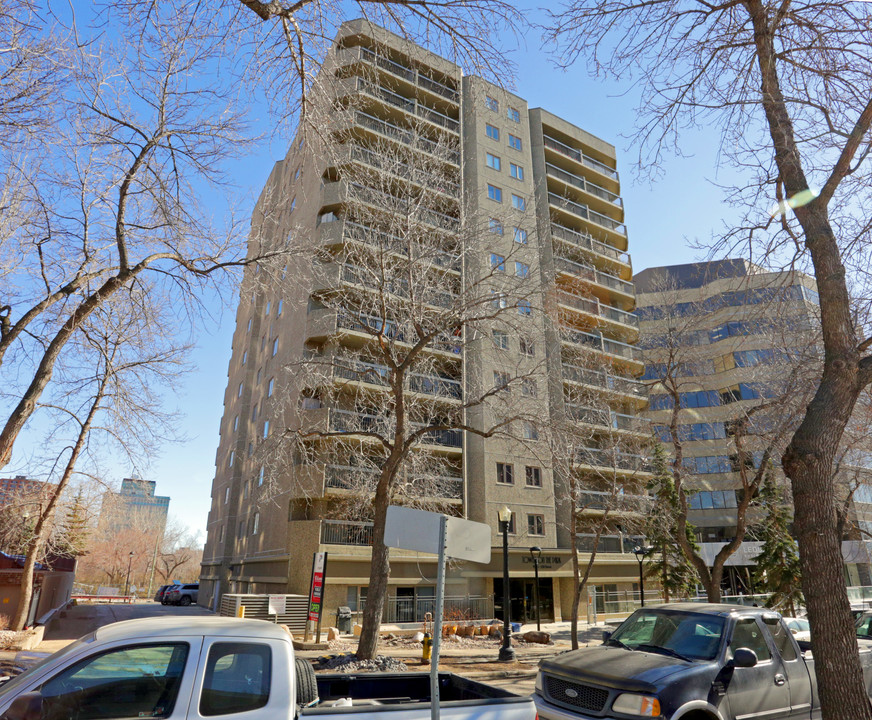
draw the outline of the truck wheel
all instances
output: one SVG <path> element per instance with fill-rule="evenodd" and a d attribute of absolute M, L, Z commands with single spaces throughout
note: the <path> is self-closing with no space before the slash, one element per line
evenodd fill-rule
<path fill-rule="evenodd" d="M 297 690 L 297 704 L 301 706 L 307 706 L 318 700 L 318 691 L 315 673 L 311 664 L 305 658 L 295 658 L 295 663 Z"/>
<path fill-rule="evenodd" d="M 191 605 L 192 601 L 190 597 L 191 596 L 182 596 L 179 601 L 180 605 L 184 606 L 188 606 Z"/>

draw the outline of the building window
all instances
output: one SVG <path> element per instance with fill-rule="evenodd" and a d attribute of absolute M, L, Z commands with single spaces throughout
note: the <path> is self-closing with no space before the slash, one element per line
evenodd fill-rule
<path fill-rule="evenodd" d="M 264 422 L 263 429 L 263 434 L 262 436 L 264 439 L 268 437 L 269 433 L 269 420 L 265 420 Z"/>
<path fill-rule="evenodd" d="M 508 525 L 507 532 L 512 535 L 516 534 L 516 525 L 515 521 L 516 517 L 516 513 L 512 512 Z"/>
<path fill-rule="evenodd" d="M 265 307 L 264 315 L 267 317 L 269 316 L 271 307 L 271 302 L 267 300 Z"/>
<path fill-rule="evenodd" d="M 290 212 L 294 212 L 296 205 L 296 198 L 294 197 L 291 202 L 289 208 Z"/>
<path fill-rule="evenodd" d="M 247 499 L 249 496 L 249 483 L 246 482 L 243 487 L 243 499 Z"/>
<path fill-rule="evenodd" d="M 486 124 L 486 133 L 487 137 L 496 140 L 500 140 L 500 133 L 499 128 L 489 124 Z"/>
<path fill-rule="evenodd" d="M 505 273 L 505 258 L 500 255 L 495 253 L 491 253 L 490 258 L 490 262 L 492 269 L 496 272 Z"/>
<path fill-rule="evenodd" d="M 223 525 L 219 527 L 218 536 L 218 542 L 222 542 L 224 539 L 224 527 Z"/>
<path fill-rule="evenodd" d="M 493 330 L 493 338 L 495 346 L 499 349 L 504 350 L 508 350 L 508 333 L 504 331 L 500 330 Z"/>
<path fill-rule="evenodd" d="M 231 451 L 231 452 L 229 456 L 228 467 L 232 467 L 234 463 L 235 455 L 235 451 Z"/>
<path fill-rule="evenodd" d="M 247 360 L 247 350 L 243 352 L 241 364 L 244 366 Z"/>
<path fill-rule="evenodd" d="M 497 371 L 493 371 L 494 383 L 494 388 L 499 391 L 509 391 L 509 386 L 510 378 L 508 373 L 504 371 Z"/>
<path fill-rule="evenodd" d="M 233 430 L 234 432 L 238 430 L 238 425 L 239 417 L 237 414 L 234 418 L 233 423 Z"/>
<path fill-rule="evenodd" d="M 512 464 L 496 462 L 497 483 L 506 484 L 513 484 L 513 466 Z"/>
<path fill-rule="evenodd" d="M 519 300 L 517 306 L 518 314 L 524 316 L 532 316 L 532 311 L 530 301 L 526 300 Z"/>
<path fill-rule="evenodd" d="M 499 235 L 503 235 L 503 225 L 501 221 L 495 218 L 490 218 L 488 226 L 490 233 Z"/>
<path fill-rule="evenodd" d="M 503 293 L 499 293 L 495 291 L 491 291 L 492 298 L 491 302 L 491 306 L 495 309 L 504 309 L 508 307 L 507 297 Z"/>
<path fill-rule="evenodd" d="M 515 261 L 514 265 L 515 267 L 515 275 L 520 278 L 529 278 L 529 265 L 526 263 L 518 261 Z"/>
<path fill-rule="evenodd" d="M 501 169 L 501 161 L 500 157 L 490 153 L 486 153 L 486 166 L 495 170 L 500 171 Z"/>
<path fill-rule="evenodd" d="M 229 503 L 230 493 L 230 488 L 228 487 L 225 489 L 224 504 L 228 504 Z"/>
<path fill-rule="evenodd" d="M 295 172 L 294 177 L 294 181 L 299 180 L 299 179 L 301 175 L 301 171 L 300 167 L 298 167 Z"/>
<path fill-rule="evenodd" d="M 255 512 L 252 523 L 252 535 L 258 534 L 259 530 L 259 526 L 260 514 L 259 512 Z"/>
<path fill-rule="evenodd" d="M 519 340 L 519 350 L 521 354 L 526 356 L 531 357 L 535 356 L 535 346 L 533 342 L 528 338 L 521 337 Z"/>
<path fill-rule="evenodd" d="M 251 457 L 253 453 L 253 443 L 249 441 L 247 448 L 247 457 Z"/>
<path fill-rule="evenodd" d="M 243 537 L 244 533 L 244 528 L 245 526 L 244 521 L 239 521 L 238 525 L 237 536 L 239 538 Z"/>
<path fill-rule="evenodd" d="M 496 186 L 489 184 L 487 186 L 488 198 L 497 202 L 502 202 L 502 189 Z"/>
<path fill-rule="evenodd" d="M 525 198 L 518 195 L 512 194 L 512 206 L 516 209 L 522 211 L 526 210 L 526 203 Z"/>
<path fill-rule="evenodd" d="M 521 244 L 527 244 L 528 238 L 528 234 L 526 230 L 516 227 L 514 229 L 514 242 Z"/>
<path fill-rule="evenodd" d="M 262 375 L 262 369 L 258 369 L 256 376 L 256 384 L 259 385 L 261 381 Z"/>
<path fill-rule="evenodd" d="M 276 311 L 276 315 L 277 317 L 281 316 L 283 308 L 283 301 L 281 298 L 278 302 Z"/>
<path fill-rule="evenodd" d="M 537 385 L 535 380 L 531 378 L 523 378 L 521 385 L 521 392 L 523 396 L 530 397 L 537 397 Z"/>
<path fill-rule="evenodd" d="M 238 397 L 241 397 L 243 392 L 243 383 L 239 383 L 238 390 Z"/>
<path fill-rule="evenodd" d="M 541 470 L 539 467 L 531 466 L 525 466 L 526 484 L 529 487 L 542 487 Z"/>
<path fill-rule="evenodd" d="M 544 515 L 529 515 L 528 513 L 527 517 L 528 535 L 532 535 L 541 536 L 545 534 L 544 529 Z"/>
<path fill-rule="evenodd" d="M 249 318 L 247 325 L 247 331 L 250 332 L 252 327 L 252 318 Z"/>
<path fill-rule="evenodd" d="M 268 382 L 267 393 L 267 397 L 271 397 L 273 393 L 274 387 L 274 378 L 270 378 Z"/>
<path fill-rule="evenodd" d="M 497 112 L 499 111 L 499 102 L 494 98 L 490 96 L 486 96 L 485 100 L 485 104 L 488 109 Z"/>
<path fill-rule="evenodd" d="M 256 421 L 258 413 L 258 405 L 259 404 L 255 403 L 252 409 L 251 419 L 253 423 L 254 422 Z"/>
<path fill-rule="evenodd" d="M 512 121 L 518 123 L 520 122 L 520 114 L 519 110 L 513 107 L 509 106 L 507 109 L 507 118 Z"/>
<path fill-rule="evenodd" d="M 522 426 L 522 434 L 524 439 L 529 440 L 538 440 L 538 430 L 532 422 L 528 421 L 523 421 Z"/>
<path fill-rule="evenodd" d="M 514 149 L 519 151 L 522 150 L 522 142 L 521 138 L 511 134 L 509 134 L 508 138 L 509 146 Z"/>
<path fill-rule="evenodd" d="M 277 354 L 279 342 L 278 338 L 273 339 L 272 348 L 272 356 L 274 356 Z"/>
<path fill-rule="evenodd" d="M 265 468 L 262 464 L 260 467 L 258 478 L 258 486 L 262 486 L 264 481 Z"/>
<path fill-rule="evenodd" d="M 513 163 L 510 163 L 510 173 L 511 177 L 520 180 L 524 180 L 524 171 L 522 166 L 517 165 Z"/>

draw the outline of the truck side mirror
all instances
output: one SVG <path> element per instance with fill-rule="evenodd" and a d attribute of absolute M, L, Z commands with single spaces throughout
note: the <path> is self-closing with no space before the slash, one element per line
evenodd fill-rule
<path fill-rule="evenodd" d="M 613 632 L 609 631 L 605 631 L 605 629 L 602 633 L 602 642 L 604 643 L 608 641 L 611 637 Z"/>
<path fill-rule="evenodd" d="M 42 698 L 40 692 L 30 692 L 17 697 L 11 704 L 0 720 L 40 720 L 42 713 Z"/>
<path fill-rule="evenodd" d="M 744 668 L 754 667 L 758 662 L 758 658 L 755 652 L 747 648 L 739 648 L 734 651 L 733 659 L 729 662 L 733 667 Z"/>

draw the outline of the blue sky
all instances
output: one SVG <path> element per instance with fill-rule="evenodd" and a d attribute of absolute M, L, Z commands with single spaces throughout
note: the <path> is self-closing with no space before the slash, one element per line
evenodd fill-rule
<path fill-rule="evenodd" d="M 707 241 L 732 212 L 723 202 L 723 191 L 711 182 L 716 179 L 717 132 L 702 130 L 684 134 L 681 144 L 682 158 L 667 157 L 653 182 L 646 171 L 639 175 L 633 166 L 639 151 L 627 139 L 633 131 L 637 96 L 631 86 L 590 79 L 580 64 L 567 73 L 553 67 L 532 32 L 525 48 L 511 54 L 518 69 L 513 90 L 528 101 L 530 107 L 543 107 L 617 146 L 628 232 L 634 269 L 693 261 L 700 255 L 689 243 Z M 167 446 L 140 475 L 157 483 L 157 494 L 171 496 L 170 513 L 205 540 L 205 531 L 231 340 L 235 319 L 235 307 L 214 307 L 215 322 L 202 326 L 191 361 L 195 369 L 184 381 L 182 391 L 168 399 L 168 405 L 182 413 L 181 433 L 188 441 Z M 247 216 L 275 160 L 285 155 L 287 140 L 273 137 L 259 145 L 231 172 L 246 200 L 234 210 Z M 114 467 L 108 462 L 111 481 L 117 484 L 134 469 L 121 465 Z M 13 460 L 6 472 L 27 472 Z M 260 121 L 267 127 L 266 109 Z"/>

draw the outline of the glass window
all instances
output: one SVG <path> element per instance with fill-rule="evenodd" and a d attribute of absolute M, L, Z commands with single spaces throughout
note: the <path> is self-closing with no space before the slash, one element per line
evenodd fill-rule
<path fill-rule="evenodd" d="M 493 270 L 499 272 L 505 272 L 505 258 L 502 256 L 491 252 L 490 259 L 490 263 Z"/>
<path fill-rule="evenodd" d="M 518 261 L 515 261 L 514 265 L 515 267 L 515 275 L 520 278 L 527 278 L 529 275 L 529 264 Z"/>
<path fill-rule="evenodd" d="M 252 528 L 252 535 L 259 533 L 259 520 L 260 516 L 259 512 L 255 512 L 253 517 Z"/>
<path fill-rule="evenodd" d="M 494 111 L 499 111 L 499 102 L 494 98 L 490 96 L 486 96 L 485 100 L 485 104 L 488 109 Z"/>
<path fill-rule="evenodd" d="M 789 632 L 785 626 L 783 621 L 781 620 L 774 624 L 764 623 L 763 626 L 775 645 L 784 661 L 792 661 L 796 659 L 797 655 Z"/>
<path fill-rule="evenodd" d="M 281 316 L 283 308 L 283 301 L 281 298 L 278 302 L 276 312 L 276 317 Z"/>
<path fill-rule="evenodd" d="M 262 644 L 235 642 L 231 643 L 215 643 L 209 650 L 199 707 L 201 716 L 216 716 L 251 711 L 265 706 L 269 700 L 271 671 L 271 653 L 269 647 Z"/>
<path fill-rule="evenodd" d="M 507 110 L 507 118 L 512 121 L 518 123 L 520 122 L 520 114 L 519 110 L 513 107 L 509 106 Z"/>
<path fill-rule="evenodd" d="M 494 218 L 490 218 L 489 223 L 489 231 L 494 234 L 503 235 L 503 226 L 500 220 Z"/>
<path fill-rule="evenodd" d="M 486 133 L 487 137 L 496 140 L 500 140 L 500 133 L 499 128 L 489 124 L 486 124 Z"/>
<path fill-rule="evenodd" d="M 533 440 L 538 440 L 538 430 L 533 423 L 528 421 L 524 421 L 522 425 L 522 431 L 524 439 Z"/>
<path fill-rule="evenodd" d="M 648 610 L 637 611 L 614 632 L 612 638 L 634 649 L 648 649 L 656 652 L 657 648 L 672 650 L 692 658 L 711 660 L 715 657 L 719 649 L 724 626 L 724 618 L 688 612 Z"/>
<path fill-rule="evenodd" d="M 273 340 L 272 347 L 272 356 L 274 356 L 277 354 L 279 342 L 277 337 Z"/>
<path fill-rule="evenodd" d="M 240 382 L 238 386 L 238 394 L 237 392 L 238 397 L 241 397 L 243 392 L 243 383 Z"/>
<path fill-rule="evenodd" d="M 741 648 L 746 648 L 751 650 L 756 653 L 759 662 L 771 659 L 771 653 L 761 630 L 754 618 L 739 619 L 734 628 L 727 655 L 727 659 L 731 659 L 735 650 Z"/>
<path fill-rule="evenodd" d="M 513 484 L 513 464 L 501 463 L 496 463 L 497 481 L 498 483 L 507 484 Z"/>
<path fill-rule="evenodd" d="M 238 427 L 238 423 L 239 417 L 237 414 L 234 418 L 233 423 L 233 431 L 237 431 Z"/>
<path fill-rule="evenodd" d="M 541 474 L 541 470 L 539 467 L 531 466 L 526 466 L 525 469 L 526 481 L 526 485 L 530 487 L 542 487 Z"/>
<path fill-rule="evenodd" d="M 537 397 L 537 385 L 535 380 L 531 378 L 523 378 L 521 385 L 521 392 L 523 396 L 530 397 Z"/>
<path fill-rule="evenodd" d="M 509 134 L 508 138 L 509 146 L 516 150 L 522 150 L 522 141 L 519 137 Z"/>
<path fill-rule="evenodd" d="M 290 204 L 289 210 L 292 212 L 295 210 L 296 204 L 296 198 L 293 198 Z"/>
<path fill-rule="evenodd" d="M 178 694 L 190 647 L 184 643 L 131 646 L 112 650 L 84 659 L 50 679 L 38 689 L 42 698 L 42 720 L 66 720 L 71 717 L 80 720 L 95 720 L 105 718 L 156 718 L 167 717 L 172 713 Z"/>
<path fill-rule="evenodd" d="M 513 163 L 510 163 L 510 173 L 511 177 L 516 179 L 523 180 L 524 178 L 524 172 L 523 167 Z"/>
<path fill-rule="evenodd" d="M 493 200 L 497 202 L 502 202 L 502 189 L 496 186 L 489 184 L 487 185 L 488 195 L 489 199 Z"/>
<path fill-rule="evenodd" d="M 264 481 L 265 469 L 263 465 L 261 465 L 259 470 L 258 481 L 258 486 L 262 486 Z"/>
<path fill-rule="evenodd" d="M 501 391 L 508 391 L 510 379 L 508 373 L 504 371 L 493 371 L 494 383 L 494 388 Z"/>
<path fill-rule="evenodd" d="M 225 490 L 224 504 L 225 503 L 226 505 L 229 501 L 230 493 L 230 489 L 228 486 Z"/>
<path fill-rule="evenodd" d="M 528 529 L 528 535 L 534 535 L 539 536 L 544 535 L 544 515 L 527 515 Z"/>
<path fill-rule="evenodd" d="M 247 351 L 248 350 L 244 351 L 243 352 L 241 363 L 243 365 L 246 363 L 247 359 Z"/>
<path fill-rule="evenodd" d="M 514 227 L 514 242 L 521 244 L 527 244 L 528 240 L 528 236 L 527 231 L 517 227 Z"/>
<path fill-rule="evenodd" d="M 270 378 L 268 382 L 267 393 L 267 397 L 271 397 L 273 393 L 274 389 L 274 378 Z"/>
<path fill-rule="evenodd" d="M 501 170 L 501 161 L 500 157 L 490 153 L 486 153 L 486 165 L 489 167 L 498 171 Z"/>
<path fill-rule="evenodd" d="M 531 357 L 535 355 L 535 346 L 533 342 L 527 338 L 521 337 L 519 340 L 519 350 L 521 354 Z"/>
<path fill-rule="evenodd" d="M 493 330 L 493 335 L 494 343 L 496 347 L 502 350 L 508 350 L 508 333 L 504 331 L 500 330 Z"/>
<path fill-rule="evenodd" d="M 522 211 L 526 210 L 526 203 L 525 198 L 518 195 L 512 194 L 512 206 L 516 209 Z"/>
<path fill-rule="evenodd" d="M 229 456 L 228 467 L 232 467 L 234 462 L 235 456 L 235 451 L 231 451 Z"/>
<path fill-rule="evenodd" d="M 518 313 L 519 315 L 528 316 L 532 315 L 532 310 L 530 302 L 527 300 L 520 300 L 517 305 Z"/>
<path fill-rule="evenodd" d="M 263 434 L 262 436 L 264 439 L 268 437 L 269 433 L 269 420 L 265 420 L 264 422 L 263 429 Z"/>

